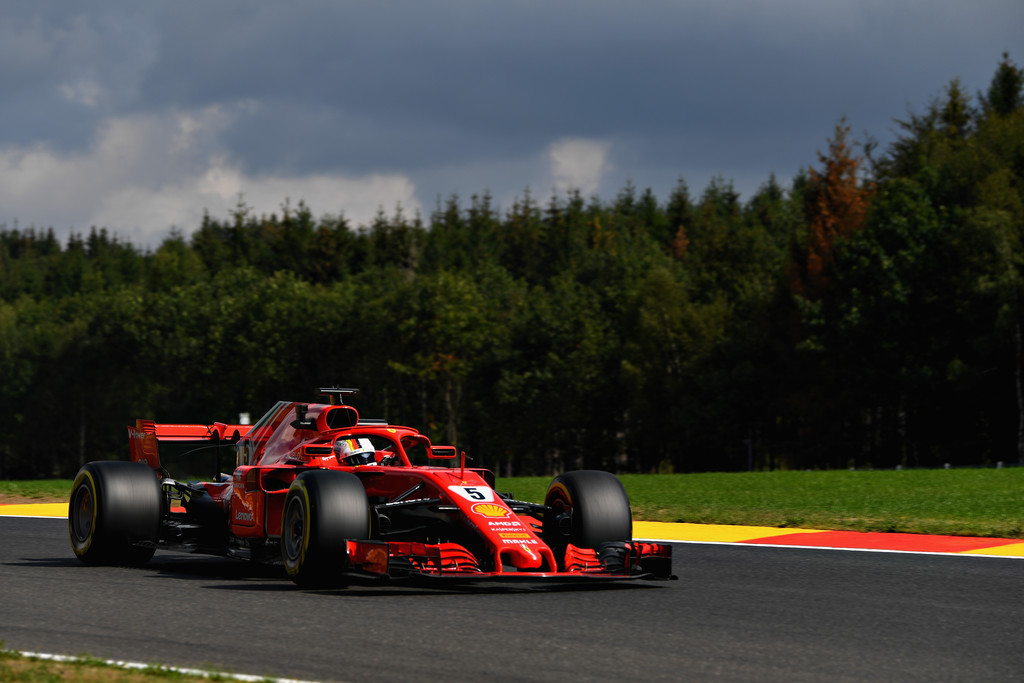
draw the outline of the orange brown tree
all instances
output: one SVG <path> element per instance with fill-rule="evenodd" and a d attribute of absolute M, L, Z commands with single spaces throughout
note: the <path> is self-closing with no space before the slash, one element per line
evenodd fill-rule
<path fill-rule="evenodd" d="M 821 170 L 810 168 L 806 193 L 807 229 L 806 241 L 794 264 L 792 284 L 794 294 L 815 299 L 829 283 L 829 270 L 834 260 L 837 240 L 850 237 L 863 227 L 874 189 L 870 181 L 861 181 L 859 174 L 864 159 L 853 152 L 857 143 L 848 142 L 850 128 L 842 118 L 835 128 L 834 137 L 830 139 L 828 154 L 818 153 Z"/>

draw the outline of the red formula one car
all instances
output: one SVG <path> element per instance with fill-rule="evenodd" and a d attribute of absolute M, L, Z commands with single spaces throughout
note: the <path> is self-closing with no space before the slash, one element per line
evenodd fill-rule
<path fill-rule="evenodd" d="M 621 482 L 611 473 L 589 470 L 567 472 L 553 479 L 543 504 L 519 501 L 495 490 L 493 472 L 465 466 L 465 455 L 452 446 L 436 446 L 415 429 L 360 418 L 356 409 L 344 402 L 356 389 L 321 389 L 329 403 L 280 402 L 253 425 L 178 425 L 139 420 L 129 431 L 131 461 L 99 461 L 86 464 L 75 477 L 69 507 L 69 535 L 75 554 L 87 564 L 142 564 L 150 559 L 158 547 L 283 563 L 289 577 L 302 586 L 338 585 L 353 575 L 387 578 L 615 579 L 671 577 L 671 546 L 633 540 L 630 504 Z M 193 452 L 232 447 L 235 455 L 235 471 L 214 481 L 173 480 L 162 464 L 158 443 L 166 450 L 184 446 Z"/>

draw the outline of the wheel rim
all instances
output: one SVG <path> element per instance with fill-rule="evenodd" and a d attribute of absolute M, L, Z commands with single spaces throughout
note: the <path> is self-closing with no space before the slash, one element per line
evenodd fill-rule
<path fill-rule="evenodd" d="M 553 530 L 557 532 L 563 538 L 568 539 L 572 533 L 572 517 L 573 509 L 571 505 L 560 493 L 556 493 L 547 503 L 552 510 L 552 518 L 554 522 Z"/>
<path fill-rule="evenodd" d="M 90 538 L 93 528 L 94 506 L 94 499 L 91 488 L 84 483 L 76 489 L 72 505 L 72 530 L 76 542 L 83 543 Z"/>
<path fill-rule="evenodd" d="M 289 501 L 284 520 L 284 527 L 281 531 L 285 557 L 290 563 L 297 563 L 301 556 L 305 541 L 305 510 L 303 502 L 300 497 L 296 496 Z"/>

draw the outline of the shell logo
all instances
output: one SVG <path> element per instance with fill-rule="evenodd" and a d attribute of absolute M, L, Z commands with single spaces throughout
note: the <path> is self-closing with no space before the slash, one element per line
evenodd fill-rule
<path fill-rule="evenodd" d="M 504 518 L 509 516 L 511 511 L 507 507 L 492 503 L 479 503 L 472 506 L 471 510 L 475 513 L 490 518 Z"/>

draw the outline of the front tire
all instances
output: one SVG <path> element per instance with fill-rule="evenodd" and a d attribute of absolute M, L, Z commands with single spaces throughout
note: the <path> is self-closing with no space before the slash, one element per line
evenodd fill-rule
<path fill-rule="evenodd" d="M 154 554 L 159 535 L 163 497 L 158 476 L 145 464 L 120 461 L 89 462 L 81 468 L 75 478 L 70 498 L 68 516 L 70 542 L 75 553 L 82 562 L 90 564 L 139 566 L 146 563 Z"/>
<path fill-rule="evenodd" d="M 610 543 L 618 544 L 632 540 L 632 518 L 628 496 L 620 480 L 611 473 L 593 470 L 580 470 L 561 474 L 554 479 L 549 487 L 545 500 L 548 509 L 543 519 L 543 537 L 562 564 L 568 543 L 578 547 L 598 550 Z"/>
<path fill-rule="evenodd" d="M 360 479 L 351 473 L 323 470 L 313 470 L 301 473 L 291 485 L 286 496 L 283 510 L 281 544 L 282 557 L 287 573 L 296 584 L 305 587 L 322 587 L 343 584 L 342 575 L 347 566 L 347 540 L 368 538 L 370 531 L 369 503 Z"/>

